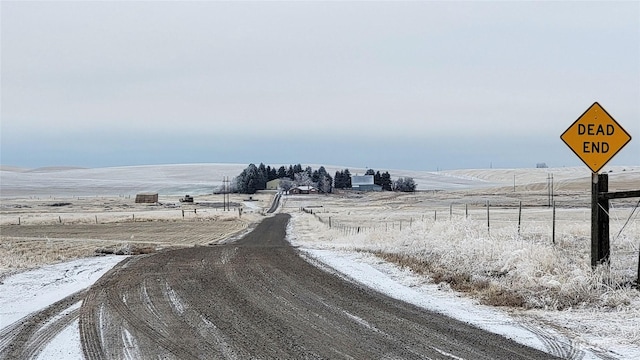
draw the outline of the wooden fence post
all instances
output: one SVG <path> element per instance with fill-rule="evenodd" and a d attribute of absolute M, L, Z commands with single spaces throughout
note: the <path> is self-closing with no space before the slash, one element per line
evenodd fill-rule
<path fill-rule="evenodd" d="M 555 239 L 556 221 L 556 205 L 554 200 L 553 203 L 553 215 L 552 228 L 552 242 L 555 246 Z"/>
<path fill-rule="evenodd" d="M 608 192 L 608 174 L 602 174 L 592 173 L 592 203 L 591 226 L 591 264 L 594 269 L 598 265 L 609 262 L 610 251 L 609 236 L 609 200 L 600 198 L 599 194 Z"/>
<path fill-rule="evenodd" d="M 488 234 L 490 234 L 490 204 L 488 199 L 486 203 L 487 211 L 487 222 Z"/>
<path fill-rule="evenodd" d="M 522 201 L 520 201 L 519 204 L 518 222 L 518 236 L 520 236 L 521 230 L 521 223 L 522 205 Z"/>
<path fill-rule="evenodd" d="M 638 255 L 638 263 L 637 280 L 637 287 L 639 291 L 640 289 L 640 250 L 639 248 Z"/>

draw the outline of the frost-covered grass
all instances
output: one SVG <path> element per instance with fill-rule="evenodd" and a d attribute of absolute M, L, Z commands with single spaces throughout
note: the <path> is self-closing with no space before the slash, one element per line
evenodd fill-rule
<path fill-rule="evenodd" d="M 140 243 L 132 244 L 128 242 L 96 240 L 44 239 L 31 239 L 2 237 L 0 241 L 0 279 L 12 273 L 40 267 L 44 265 L 60 263 L 79 258 L 91 257 L 108 254 L 129 255 L 153 252 L 155 244 L 147 243 Z"/>
<path fill-rule="evenodd" d="M 298 240 L 307 245 L 322 248 L 338 248 L 373 252 L 386 259 L 433 277 L 438 282 L 446 282 L 456 289 L 473 292 L 489 304 L 501 304 L 518 305 L 528 308 L 561 309 L 586 306 L 614 308 L 628 306 L 632 298 L 637 297 L 637 290 L 631 288 L 637 269 L 637 242 L 639 230 L 637 222 L 629 224 L 622 235 L 612 243 L 611 268 L 601 267 L 593 272 L 590 265 L 589 224 L 565 224 L 563 229 L 559 229 L 555 245 L 550 240 L 551 229 L 541 225 L 522 229 L 519 237 L 516 228 L 510 225 L 493 228 L 489 234 L 485 222 L 460 218 L 449 220 L 415 220 L 400 230 L 399 225 L 353 234 L 340 229 L 330 229 L 315 217 L 304 213 L 296 216 L 297 221 L 309 222 L 308 226 L 313 227 L 313 221 L 325 228 L 321 237 L 314 239 Z M 508 301 L 500 300 L 508 296 Z"/>
<path fill-rule="evenodd" d="M 368 252 L 422 276 L 428 281 L 439 283 L 441 289 L 459 291 L 487 305 L 508 306 L 509 311 L 516 311 L 533 316 L 538 320 L 585 338 L 592 344 L 606 343 L 602 336 L 616 337 L 636 346 L 640 344 L 637 322 L 640 317 L 640 292 L 633 287 L 637 274 L 640 227 L 637 210 L 620 235 L 616 236 L 632 211 L 632 207 L 612 207 L 611 234 L 611 265 L 592 270 L 590 259 L 590 225 L 587 209 L 556 209 L 556 226 L 555 245 L 552 241 L 552 209 L 532 207 L 523 210 L 520 234 L 517 225 L 518 208 L 497 208 L 490 211 L 491 225 L 487 228 L 486 209 L 469 208 L 468 217 L 459 208 L 450 217 L 448 208 L 440 208 L 436 220 L 432 206 L 442 198 L 426 201 L 420 197 L 432 198 L 427 194 L 386 196 L 373 194 L 344 198 L 294 196 L 286 199 L 286 210 L 292 210 L 291 240 L 294 244 L 306 248 Z M 296 211 L 304 207 L 308 212 Z M 559 319 L 569 319 L 559 324 Z"/>

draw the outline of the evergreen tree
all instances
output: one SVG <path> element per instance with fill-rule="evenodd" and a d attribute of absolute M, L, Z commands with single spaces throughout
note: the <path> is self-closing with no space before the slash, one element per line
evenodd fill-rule
<path fill-rule="evenodd" d="M 342 179 L 343 179 L 343 172 L 339 171 L 336 171 L 334 178 L 334 187 L 339 189 L 343 189 L 344 187 Z"/>
<path fill-rule="evenodd" d="M 350 188 L 351 186 L 351 181 L 350 174 L 348 170 L 349 169 L 347 169 L 340 171 L 336 171 L 335 177 L 334 180 L 334 187 L 337 188 L 341 189 Z"/>
<path fill-rule="evenodd" d="M 317 177 L 317 181 L 315 181 L 319 190 L 325 193 L 332 193 L 332 186 L 333 180 L 326 170 L 322 165 L 317 171 L 314 171 L 314 177 Z"/>
<path fill-rule="evenodd" d="M 246 186 L 245 184 L 246 189 L 245 194 L 254 194 L 258 189 L 258 183 L 260 176 L 259 169 L 254 164 L 250 164 L 247 169 L 246 180 Z"/>
<path fill-rule="evenodd" d="M 283 166 L 282 166 L 278 169 L 277 174 L 277 178 L 283 179 L 281 178 L 287 177 L 287 172 L 285 167 Z"/>
<path fill-rule="evenodd" d="M 255 181 L 256 190 L 262 190 L 266 189 L 266 183 L 268 180 L 268 174 L 267 169 L 263 162 L 258 167 L 258 172 Z"/>
<path fill-rule="evenodd" d="M 352 188 L 352 183 L 351 174 L 348 169 L 345 169 L 344 172 L 344 178 L 345 188 Z"/>
<path fill-rule="evenodd" d="M 268 181 L 271 181 L 278 178 L 278 175 L 276 170 L 275 167 L 271 168 L 268 165 L 267 169 L 268 173 Z"/>
<path fill-rule="evenodd" d="M 258 168 L 254 164 L 250 164 L 248 167 L 243 170 L 239 176 L 234 179 L 236 187 L 239 193 L 252 194 L 256 192 L 256 182 L 258 178 Z"/>
<path fill-rule="evenodd" d="M 382 186 L 382 189 L 386 191 L 392 191 L 392 182 L 390 174 L 387 172 L 385 172 L 381 174 L 380 186 Z"/>
<path fill-rule="evenodd" d="M 381 175 L 379 171 L 377 171 L 374 175 L 374 184 L 381 186 L 382 186 L 381 181 Z"/>
<path fill-rule="evenodd" d="M 248 194 L 255 194 L 258 189 L 257 188 L 257 182 L 256 178 L 249 178 L 246 187 L 246 189 L 245 193 Z"/>
<path fill-rule="evenodd" d="M 336 171 L 335 180 L 329 175 L 323 165 L 318 170 L 314 170 L 309 166 L 303 169 L 301 164 L 291 165 L 287 168 L 281 165 L 277 172 L 275 167 L 267 166 L 261 162 L 258 167 L 252 163 L 247 166 L 238 176 L 234 178 L 232 186 L 235 191 L 247 194 L 252 194 L 257 191 L 266 189 L 266 183 L 274 179 L 281 178 L 285 179 L 290 176 L 290 185 L 308 185 L 317 187 L 321 191 L 327 193 L 331 193 L 333 188 L 351 188 L 351 175 L 348 169 L 341 171 Z"/>

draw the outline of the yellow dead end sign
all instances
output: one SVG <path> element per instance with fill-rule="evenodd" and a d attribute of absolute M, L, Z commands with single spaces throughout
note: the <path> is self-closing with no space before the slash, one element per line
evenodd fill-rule
<path fill-rule="evenodd" d="M 560 137 L 586 165 L 591 169 L 593 173 L 597 173 L 611 159 L 631 140 L 631 136 L 614 120 L 597 101 L 592 106 L 587 109 Z"/>

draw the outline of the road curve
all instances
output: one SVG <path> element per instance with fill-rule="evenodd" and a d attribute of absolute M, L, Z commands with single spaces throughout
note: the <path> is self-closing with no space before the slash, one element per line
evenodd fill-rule
<path fill-rule="evenodd" d="M 550 359 L 550 355 L 446 317 L 391 298 L 328 273 L 304 261 L 285 240 L 285 229 L 290 215 L 280 214 L 267 218 L 245 237 L 232 244 L 167 251 L 145 257 L 132 257 L 116 266 L 89 289 L 80 311 L 79 319 L 83 353 L 87 359 L 154 358 L 175 359 L 400 359 Z"/>

